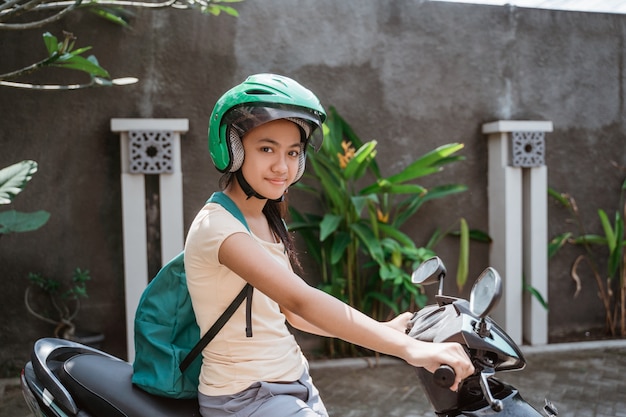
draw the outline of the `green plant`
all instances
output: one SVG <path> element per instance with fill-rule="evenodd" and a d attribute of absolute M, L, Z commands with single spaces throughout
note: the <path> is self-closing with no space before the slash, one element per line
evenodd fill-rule
<path fill-rule="evenodd" d="M 128 27 L 130 18 L 134 15 L 129 9 L 136 8 L 162 9 L 167 8 L 198 10 L 202 13 L 217 16 L 224 13 L 235 17 L 239 16 L 237 10 L 226 4 L 240 2 L 244 0 L 166 0 L 162 2 L 151 2 L 116 0 L 98 0 L 84 1 L 80 0 L 60 1 L 36 0 L 13 0 L 0 4 L 0 30 L 27 30 L 41 27 L 59 20 L 66 15 L 80 8 L 86 9 L 107 20 L 123 27 Z M 95 56 L 84 57 L 80 56 L 92 47 L 88 46 L 73 51 L 75 38 L 71 33 L 64 31 L 64 40 L 59 43 L 56 37 L 46 32 L 43 36 L 48 53 L 48 57 L 31 65 L 0 75 L 0 85 L 15 88 L 41 90 L 74 90 L 100 86 L 127 85 L 137 83 L 137 79 L 133 77 L 110 79 L 109 73 L 99 65 Z M 17 77 L 37 71 L 48 67 L 60 67 L 86 72 L 90 77 L 90 82 L 81 84 L 37 84 L 9 81 Z"/>
<path fill-rule="evenodd" d="M 324 129 L 324 142 L 319 152 L 307 154 L 314 174 L 306 174 L 303 182 L 296 184 L 295 188 L 313 195 L 321 203 L 320 211 L 325 214 L 302 213 L 292 207 L 290 229 L 299 231 L 307 246 L 309 254 L 321 268 L 321 288 L 357 308 L 379 319 L 388 318 L 390 314 L 423 306 L 427 297 L 410 280 L 412 270 L 424 260 L 434 255 L 434 246 L 445 236 L 454 232 L 437 230 L 425 247 L 418 247 L 401 229 L 402 225 L 413 216 L 425 202 L 465 191 L 467 186 L 456 184 L 439 185 L 429 189 L 414 183 L 416 179 L 439 172 L 443 166 L 463 159 L 457 152 L 463 148 L 462 144 L 454 143 L 442 146 L 424 155 L 395 175 L 383 177 L 376 161 L 376 141 L 362 142 L 347 123 L 331 108 Z M 461 247 L 457 283 L 461 288 L 467 277 L 470 231 L 465 220 L 460 219 Z"/>
<path fill-rule="evenodd" d="M 45 277 L 38 273 L 28 273 L 30 284 L 25 290 L 24 301 L 28 312 L 35 317 L 43 321 L 55 325 L 54 336 L 66 339 L 74 339 L 76 327 L 73 321 L 79 312 L 81 304 L 81 298 L 88 298 L 86 284 L 91 278 L 89 271 L 76 268 L 69 281 L 63 281 L 53 278 Z M 37 292 L 33 293 L 34 288 Z"/>
<path fill-rule="evenodd" d="M 7 167 L 0 170 L 0 204 L 5 205 L 10 204 L 13 200 L 25 187 L 37 170 L 38 165 L 35 161 L 25 160 Z M 48 221 L 50 214 L 42 210 L 36 212 L 24 213 L 12 210 L 0 212 L 0 236 L 15 232 L 24 232 L 36 230 L 43 226 Z"/>
<path fill-rule="evenodd" d="M 604 234 L 600 235 L 588 232 L 575 200 L 570 194 L 560 193 L 550 188 L 549 195 L 568 209 L 576 225 L 576 231 L 562 233 L 551 240 L 549 246 L 549 258 L 553 257 L 565 244 L 572 244 L 584 248 L 584 253 L 577 256 L 572 265 L 570 275 L 576 283 L 575 298 L 582 289 L 583 285 L 581 266 L 583 262 L 587 264 L 595 280 L 598 290 L 598 294 L 605 311 L 605 322 L 608 333 L 612 336 L 616 336 L 618 328 L 621 337 L 626 337 L 626 233 L 624 221 L 626 217 L 626 180 L 624 180 L 620 189 L 619 205 L 611 221 L 609 215 L 602 209 L 597 210 Z M 593 250 L 592 245 L 606 250 L 599 252 Z"/>

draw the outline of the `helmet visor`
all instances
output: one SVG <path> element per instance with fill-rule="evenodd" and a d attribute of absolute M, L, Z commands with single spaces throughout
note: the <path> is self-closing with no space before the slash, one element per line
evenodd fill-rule
<path fill-rule="evenodd" d="M 314 112 L 305 110 L 297 107 L 286 106 L 268 107 L 267 102 L 261 105 L 247 104 L 233 108 L 227 112 L 223 119 L 223 123 L 230 125 L 242 137 L 250 130 L 263 124 L 275 120 L 296 118 L 304 121 L 309 128 L 303 128 L 302 124 L 296 123 L 305 131 L 304 140 L 305 144 L 311 144 L 316 151 L 322 146 L 323 134 L 322 124 L 320 116 Z"/>

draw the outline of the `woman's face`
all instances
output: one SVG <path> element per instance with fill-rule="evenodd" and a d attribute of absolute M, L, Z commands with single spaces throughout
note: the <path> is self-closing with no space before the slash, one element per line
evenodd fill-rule
<path fill-rule="evenodd" d="M 302 152 L 301 135 L 299 127 L 293 122 L 284 119 L 280 119 L 266 123 L 251 130 L 245 134 L 242 140 L 245 155 L 242 170 L 244 177 L 256 192 L 270 199 L 279 199 L 293 182 L 298 170 L 300 154 Z"/>

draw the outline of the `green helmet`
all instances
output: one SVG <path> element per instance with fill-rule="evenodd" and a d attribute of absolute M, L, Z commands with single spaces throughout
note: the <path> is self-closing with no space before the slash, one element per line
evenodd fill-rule
<path fill-rule="evenodd" d="M 250 76 L 242 83 L 229 90 L 217 101 L 210 118 L 208 133 L 208 144 L 213 163 L 220 172 L 237 172 L 243 163 L 243 147 L 240 140 L 246 132 L 269 121 L 280 119 L 287 119 L 297 124 L 301 129 L 304 145 L 300 160 L 300 164 L 295 182 L 301 177 L 304 171 L 306 145 L 311 144 L 318 150 L 323 136 L 321 126 L 326 118 L 326 114 L 317 97 L 309 90 L 290 78 L 272 74 L 258 74 Z"/>

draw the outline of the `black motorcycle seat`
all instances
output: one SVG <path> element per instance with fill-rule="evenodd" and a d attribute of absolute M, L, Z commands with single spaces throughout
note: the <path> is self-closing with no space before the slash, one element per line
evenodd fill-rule
<path fill-rule="evenodd" d="M 95 354 L 82 354 L 73 357 L 65 362 L 59 376 L 60 380 L 72 395 L 77 405 L 95 417 L 196 417 L 200 416 L 197 399 L 181 400 L 156 396 L 148 393 L 133 385 L 131 379 L 133 369 L 131 363 Z"/>

